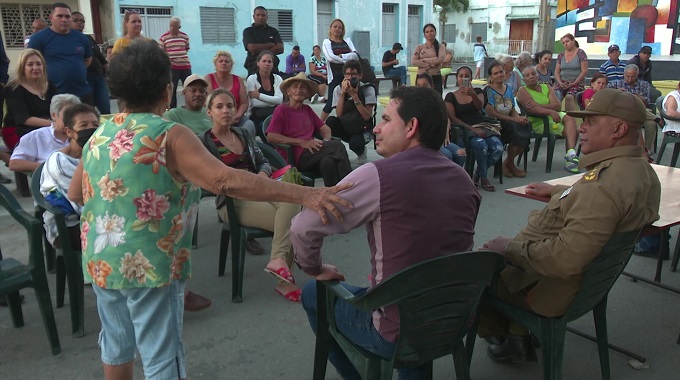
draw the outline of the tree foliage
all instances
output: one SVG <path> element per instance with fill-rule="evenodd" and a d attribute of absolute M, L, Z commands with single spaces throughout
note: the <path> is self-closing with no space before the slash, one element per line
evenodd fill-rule
<path fill-rule="evenodd" d="M 448 20 L 447 13 L 450 12 L 454 12 L 463 13 L 468 11 L 469 7 L 469 0 L 433 0 L 433 6 L 440 6 L 439 18 L 439 22 L 444 26 Z"/>

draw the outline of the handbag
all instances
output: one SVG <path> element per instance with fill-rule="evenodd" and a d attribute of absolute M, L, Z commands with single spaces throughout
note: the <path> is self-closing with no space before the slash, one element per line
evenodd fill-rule
<path fill-rule="evenodd" d="M 271 174 L 271 179 L 283 182 L 301 185 L 303 184 L 300 172 L 294 167 L 287 165 L 282 168 L 277 170 Z"/>
<path fill-rule="evenodd" d="M 253 107 L 251 110 L 251 114 L 250 119 L 253 121 L 258 121 L 256 122 L 264 121 L 267 117 L 272 115 L 276 107 L 277 106 L 270 106 L 268 107 Z"/>
<path fill-rule="evenodd" d="M 372 83 L 376 81 L 376 76 L 370 63 L 367 59 L 363 58 L 356 52 L 355 52 L 358 58 L 359 58 L 359 62 L 361 66 L 362 74 L 361 82 L 368 83 Z"/>
<path fill-rule="evenodd" d="M 486 122 L 475 124 L 471 126 L 474 128 L 478 128 L 482 129 L 485 133 L 486 137 L 495 136 L 500 136 L 501 134 L 501 126 L 497 124 L 494 124 Z"/>

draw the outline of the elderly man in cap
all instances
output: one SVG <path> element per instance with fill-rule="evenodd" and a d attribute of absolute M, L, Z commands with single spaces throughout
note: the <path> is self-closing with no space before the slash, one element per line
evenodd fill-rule
<path fill-rule="evenodd" d="M 399 64 L 399 61 L 396 56 L 399 52 L 403 50 L 403 46 L 399 42 L 394 43 L 392 49 L 385 51 L 382 59 L 382 63 L 383 73 L 386 78 L 399 78 L 401 85 L 407 85 L 407 68 L 404 66 L 394 66 Z"/>
<path fill-rule="evenodd" d="M 626 64 L 619 59 L 621 53 L 620 49 L 618 45 L 613 44 L 608 47 L 608 55 L 609 59 L 600 66 L 599 72 L 606 75 L 608 83 L 615 80 L 622 80 L 624 76 L 624 72 Z"/>
<path fill-rule="evenodd" d="M 527 226 L 514 238 L 498 237 L 484 244 L 482 248 L 502 252 L 506 257 L 509 265 L 501 273 L 496 287 L 491 289 L 494 296 L 543 316 L 556 317 L 564 314 L 579 289 L 585 268 L 597 257 L 612 234 L 639 230 L 658 219 L 660 196 L 660 183 L 654 171 L 641 155 L 642 147 L 638 146 L 640 127 L 645 122 L 645 106 L 639 98 L 631 94 L 613 89 L 604 89 L 597 92 L 584 111 L 568 112 L 570 116 L 584 118 L 579 128 L 582 151 L 585 155 L 578 165 L 588 171 L 573 186 L 554 186 L 544 183 L 528 184 L 526 194 L 551 198 L 544 210 L 531 212 Z M 513 362 L 537 361 L 530 334 L 524 327 L 508 319 L 488 304 L 483 304 L 480 310 L 479 335 L 491 343 L 487 352 L 494 361 Z"/>
<path fill-rule="evenodd" d="M 344 145 L 338 140 L 331 139 L 331 130 L 317 115 L 309 105 L 304 104 L 305 100 L 317 90 L 317 84 L 313 81 L 309 80 L 304 73 L 300 73 L 295 76 L 284 80 L 280 86 L 281 91 L 288 96 L 289 101 L 276 107 L 266 132 L 268 141 L 273 144 L 288 144 L 293 146 L 293 153 L 296 157 L 288 157 L 284 150 L 277 148 L 281 155 L 291 163 L 297 163 L 297 168 L 302 171 L 312 170 L 321 172 L 325 186 L 334 186 L 351 171 L 348 155 Z"/>

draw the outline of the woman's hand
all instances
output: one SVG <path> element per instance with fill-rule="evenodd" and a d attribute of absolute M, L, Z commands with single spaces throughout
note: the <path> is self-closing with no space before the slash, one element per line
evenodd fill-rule
<path fill-rule="evenodd" d="M 303 199 L 302 204 L 304 207 L 312 209 L 318 213 L 324 224 L 328 224 L 329 220 L 327 214 L 328 211 L 338 220 L 343 220 L 343 216 L 339 209 L 335 205 L 340 205 L 347 208 L 352 208 L 352 203 L 337 195 L 337 193 L 353 186 L 353 183 L 344 183 L 332 187 L 314 188 L 304 187 L 307 193 Z"/>
<path fill-rule="evenodd" d="M 551 116 L 553 120 L 555 123 L 559 123 L 561 120 L 561 118 L 558 112 L 554 111 L 552 111 L 551 114 Z"/>
<path fill-rule="evenodd" d="M 258 90 L 253 90 L 248 92 L 248 95 L 250 98 L 259 99 L 260 94 Z"/>
<path fill-rule="evenodd" d="M 528 124 L 529 122 L 528 118 L 525 116 L 517 116 L 513 118 L 513 122 L 514 121 L 521 124 Z"/>

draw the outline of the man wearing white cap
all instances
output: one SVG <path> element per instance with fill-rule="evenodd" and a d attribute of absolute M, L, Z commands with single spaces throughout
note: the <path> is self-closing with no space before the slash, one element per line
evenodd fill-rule
<path fill-rule="evenodd" d="M 205 101 L 207 97 L 207 90 L 208 84 L 203 77 L 197 74 L 192 74 L 184 80 L 182 94 L 185 100 L 185 104 L 183 106 L 170 109 L 163 114 L 164 118 L 177 122 L 186 126 L 192 130 L 196 135 L 201 135 L 212 128 L 212 121 L 208 118 L 205 106 Z"/>

